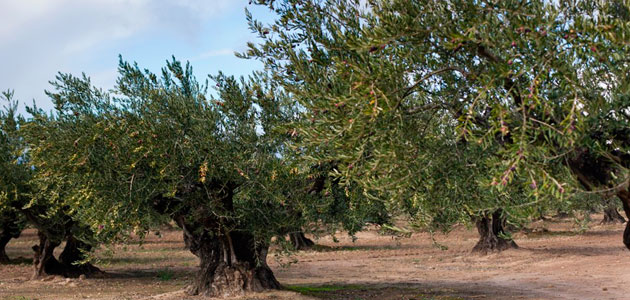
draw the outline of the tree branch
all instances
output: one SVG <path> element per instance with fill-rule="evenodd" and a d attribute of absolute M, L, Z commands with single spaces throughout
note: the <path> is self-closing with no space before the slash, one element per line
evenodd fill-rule
<path fill-rule="evenodd" d="M 504 84 L 503 86 L 512 96 L 516 105 L 520 106 L 522 103 L 522 98 L 520 92 L 517 87 L 510 75 L 508 75 L 504 80 Z M 477 48 L 478 55 L 487 59 L 492 62 L 497 63 L 504 63 L 504 61 L 495 55 L 491 52 L 482 44 L 478 43 Z"/>

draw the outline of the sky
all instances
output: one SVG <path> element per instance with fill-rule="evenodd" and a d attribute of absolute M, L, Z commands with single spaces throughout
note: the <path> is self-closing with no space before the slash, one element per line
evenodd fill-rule
<path fill-rule="evenodd" d="M 49 83 L 58 72 L 79 75 L 83 72 L 91 78 L 93 84 L 106 90 L 114 87 L 117 75 L 118 55 L 122 55 L 125 60 L 138 62 L 139 66 L 157 73 L 165 65 L 165 61 L 173 55 L 180 60 L 190 62 L 198 79 L 204 79 L 207 74 L 216 74 L 219 70 L 232 75 L 246 75 L 263 66 L 259 62 L 236 58 L 233 52 L 245 50 L 247 41 L 255 41 L 256 36 L 248 29 L 244 11 L 247 6 L 257 20 L 270 21 L 273 17 L 267 8 L 249 5 L 247 0 L 0 0 L 0 90 L 14 89 L 16 99 L 20 101 L 20 111 L 24 113 L 24 105 L 34 103 L 48 111 L 54 107 L 43 91 L 51 88 Z"/>

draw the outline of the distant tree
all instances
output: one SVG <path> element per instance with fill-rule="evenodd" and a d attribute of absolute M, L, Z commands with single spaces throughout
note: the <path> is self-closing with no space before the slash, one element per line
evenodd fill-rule
<path fill-rule="evenodd" d="M 612 197 L 608 198 L 603 198 L 602 201 L 604 206 L 603 210 L 604 216 L 600 224 L 604 224 L 625 223 L 626 221 L 624 217 L 619 213 L 617 206 L 617 202 L 613 201 Z"/>
<path fill-rule="evenodd" d="M 20 159 L 24 154 L 24 144 L 17 133 L 18 129 L 18 124 L 20 120 L 17 114 L 17 102 L 13 100 L 13 92 L 7 91 L 2 94 L 3 109 L 0 112 L 0 264 L 4 264 L 9 262 L 9 258 L 6 253 L 5 248 L 8 242 L 14 238 L 18 238 L 25 224 L 25 217 L 20 213 L 19 208 L 27 202 L 25 194 L 28 193 L 27 186 L 29 174 L 28 168 Z"/>
<path fill-rule="evenodd" d="M 1 123 L 0 142 L 2 157 L 0 168 L 0 241 L 0 260 L 4 262 L 9 261 L 4 248 L 11 238 L 18 238 L 26 223 L 30 223 L 38 230 L 39 244 L 34 246 L 34 271 L 33 278 L 38 278 L 50 274 L 76 277 L 82 274 L 88 274 L 100 271 L 85 261 L 85 252 L 89 252 L 92 246 L 89 242 L 91 236 L 89 230 L 73 219 L 72 213 L 58 200 L 64 197 L 63 188 L 58 188 L 53 191 L 39 184 L 35 175 L 38 171 L 30 165 L 30 152 L 26 140 L 23 135 L 23 125 L 28 121 L 23 117 L 17 114 L 18 101 L 13 100 L 13 92 L 4 92 L 2 98 L 9 103 L 0 114 Z M 67 244 L 57 260 L 53 255 L 53 250 L 65 240 Z M 63 179 L 55 180 L 47 179 L 58 187 L 62 185 Z"/>

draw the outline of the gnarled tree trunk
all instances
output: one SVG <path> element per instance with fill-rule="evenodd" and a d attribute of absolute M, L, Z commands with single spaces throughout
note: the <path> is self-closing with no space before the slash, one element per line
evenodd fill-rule
<path fill-rule="evenodd" d="M 199 207 L 186 211 L 182 210 L 173 216 L 179 227 L 183 229 L 184 241 L 187 248 L 200 259 L 200 269 L 192 284 L 187 290 L 187 294 L 215 297 L 225 297 L 242 295 L 248 292 L 256 292 L 268 289 L 277 289 L 282 288 L 266 262 L 267 252 L 269 247 L 268 243 L 257 241 L 252 234 L 244 230 L 240 230 L 234 220 L 225 216 L 234 212 L 233 198 L 233 187 L 228 184 L 224 185 L 216 184 L 221 187 L 215 193 L 214 198 L 220 201 L 224 213 L 204 212 L 205 207 Z"/>
<path fill-rule="evenodd" d="M 39 245 L 33 246 L 34 254 L 33 264 L 34 266 L 34 273 L 31 279 L 36 279 L 44 277 L 48 275 L 61 275 L 65 277 L 78 277 L 81 275 L 87 275 L 101 272 L 100 270 L 89 263 L 79 264 L 77 263 L 84 259 L 84 255 L 80 250 L 89 251 L 90 246 L 78 240 L 71 235 L 68 236 L 64 249 L 60 255 L 58 261 L 53 254 L 55 248 L 60 245 L 60 242 L 53 241 L 41 232 L 37 232 L 40 240 Z"/>
<path fill-rule="evenodd" d="M 6 246 L 11 239 L 15 239 L 19 237 L 24 226 L 23 222 L 20 221 L 17 215 L 13 214 L 5 215 L 5 217 L 8 216 L 7 220 L 11 220 L 5 223 L 0 224 L 0 264 L 6 264 L 11 261 L 6 253 Z"/>
<path fill-rule="evenodd" d="M 256 245 L 252 235 L 245 233 L 233 232 L 220 236 L 214 235 L 205 230 L 200 233 L 194 233 L 184 228 L 186 245 L 200 260 L 200 270 L 192 285 L 188 288 L 187 292 L 192 295 L 199 295 L 215 297 L 225 297 L 242 295 L 248 292 L 256 292 L 268 289 L 279 289 L 280 285 L 266 263 L 268 245 Z"/>
<path fill-rule="evenodd" d="M 6 264 L 10 262 L 10 260 L 7 254 L 6 253 L 6 246 L 11 239 L 13 237 L 7 233 L 4 232 L 0 232 L 0 264 Z"/>
<path fill-rule="evenodd" d="M 497 210 L 493 214 L 482 217 L 476 220 L 476 226 L 480 236 L 480 239 L 471 251 L 483 254 L 494 251 L 501 251 L 513 248 L 519 248 L 514 241 L 502 238 L 501 236 L 504 232 L 505 220 L 501 215 L 501 210 Z"/>
<path fill-rule="evenodd" d="M 619 213 L 616 207 L 616 206 L 611 203 L 609 203 L 604 209 L 604 216 L 600 224 L 607 224 L 624 223 L 626 222 L 625 218 Z"/>
<path fill-rule="evenodd" d="M 289 235 L 290 241 L 293 246 L 295 250 L 304 250 L 309 249 L 315 245 L 315 243 L 311 240 L 305 236 L 305 234 L 301 231 L 290 232 Z"/>
<path fill-rule="evenodd" d="M 36 279 L 44 277 L 48 275 L 59 275 L 63 274 L 63 268 L 62 266 L 53 255 L 54 250 L 61 242 L 50 240 L 45 234 L 38 230 L 38 235 L 40 243 L 32 247 L 34 251 L 34 256 L 33 260 L 34 272 L 31 279 Z"/>
<path fill-rule="evenodd" d="M 69 235 L 66 240 L 66 244 L 62 252 L 59 257 L 59 262 L 64 268 L 64 277 L 78 277 L 81 275 L 87 275 L 95 273 L 100 273 L 102 271 L 88 262 L 80 264 L 78 263 L 85 259 L 84 252 L 91 250 L 91 246 L 77 239 L 73 236 Z"/>
<path fill-rule="evenodd" d="M 630 220 L 630 191 L 625 189 L 617 192 L 617 196 L 619 197 L 622 202 L 624 210 L 626 217 Z M 623 242 L 625 246 L 629 249 L 630 249 L 630 222 L 629 220 L 626 224 L 626 227 L 623 236 Z"/>

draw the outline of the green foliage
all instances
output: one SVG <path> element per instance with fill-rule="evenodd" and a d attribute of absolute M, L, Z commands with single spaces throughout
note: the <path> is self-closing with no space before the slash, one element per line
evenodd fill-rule
<path fill-rule="evenodd" d="M 20 212 L 21 207 L 28 202 L 27 193 L 29 193 L 28 182 L 31 173 L 26 163 L 27 159 L 26 147 L 23 140 L 18 133 L 19 129 L 19 124 L 24 119 L 17 114 L 17 101 L 13 101 L 13 92 L 9 91 L 3 92 L 0 97 L 3 103 L 3 108 L 0 112 L 0 230 L 5 234 L 17 237 L 20 233 L 25 224 L 25 218 Z"/>
<path fill-rule="evenodd" d="M 630 26 L 626 19 L 628 2 L 562 1 L 368 1 L 257 1 L 271 8 L 278 16 L 273 24 L 263 25 L 249 16 L 250 26 L 265 42 L 252 45 L 241 57 L 259 59 L 282 88 L 302 106 L 301 118 L 293 124 L 297 137 L 291 147 L 300 153 L 306 165 L 336 163 L 336 168 L 330 172 L 346 190 L 354 206 L 372 206 L 378 201 L 388 211 L 406 211 L 417 217 L 418 225 L 446 229 L 452 224 L 501 207 L 512 218 L 525 218 L 562 207 L 582 198 L 573 197 L 575 189 L 586 184 L 575 174 L 575 158 L 584 152 L 603 158 L 610 165 L 619 165 L 619 157 L 627 154 L 628 108 L 629 83 L 627 54 Z M 622 168 L 608 181 L 608 171 L 593 176 L 607 184 L 616 184 L 626 179 Z"/>
<path fill-rule="evenodd" d="M 13 92 L 4 92 L 2 98 L 9 103 L 0 114 L 0 143 L 2 159 L 0 163 L 0 227 L 4 234 L 8 233 L 16 239 L 28 221 L 41 233 L 54 242 L 60 242 L 72 235 L 86 245 L 93 242 L 91 231 L 87 230 L 83 224 L 73 218 L 73 213 L 63 201 L 66 196 L 65 188 L 69 183 L 62 178 L 47 178 L 47 185 L 42 184 L 42 174 L 31 163 L 32 148 L 30 148 L 24 134 L 25 127 L 29 120 L 17 114 L 18 102 L 13 100 Z"/>
<path fill-rule="evenodd" d="M 280 160 L 282 153 L 282 134 L 275 129 L 276 124 L 292 116 L 290 107 L 280 105 L 273 86 L 264 78 L 254 74 L 248 80 L 229 77 L 220 73 L 209 78 L 216 83 L 219 99 L 207 95 L 208 81 L 200 84 L 192 74 L 192 68 L 172 59 L 158 76 L 120 59 L 118 84 L 112 92 L 105 92 L 92 86 L 89 78 L 60 74 L 53 84 L 55 91 L 48 93 L 56 105 L 55 115 L 32 109 L 33 120 L 24 127 L 30 140 L 33 165 L 38 170 L 37 179 L 44 186 L 66 196 L 59 199 L 72 211 L 75 217 L 88 225 L 100 241 L 112 242 L 134 232 L 142 236 L 156 224 L 181 217 L 198 227 L 190 230 L 205 228 L 218 235 L 233 231 L 250 232 L 265 241 L 295 219 L 286 213 L 293 187 L 284 185 L 284 179 L 290 177 L 290 168 Z"/>
<path fill-rule="evenodd" d="M 173 271 L 172 271 L 167 268 L 166 268 L 159 271 L 158 270 L 157 277 L 162 281 L 167 281 L 171 280 L 174 276 L 174 275 Z"/>

